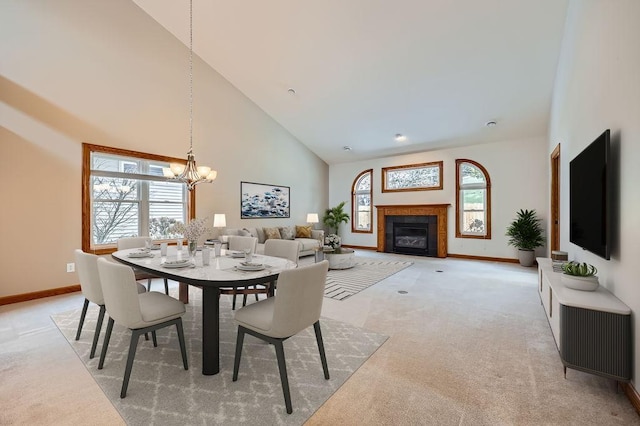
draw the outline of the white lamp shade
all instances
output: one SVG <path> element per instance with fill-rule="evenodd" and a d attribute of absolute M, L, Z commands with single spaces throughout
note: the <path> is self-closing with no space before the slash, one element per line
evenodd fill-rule
<path fill-rule="evenodd" d="M 198 166 L 197 168 L 198 174 L 199 174 L 201 178 L 206 178 L 209 174 L 211 172 L 211 168 L 207 166 Z"/>
<path fill-rule="evenodd" d="M 213 227 L 226 227 L 226 218 L 225 214 L 214 214 Z"/>
<path fill-rule="evenodd" d="M 217 176 L 217 171 L 213 170 L 212 169 L 206 177 L 206 179 L 211 180 L 215 180 Z"/>
<path fill-rule="evenodd" d="M 171 169 L 169 168 L 163 168 L 163 173 L 164 177 L 171 178 L 173 178 L 175 176 Z"/>
<path fill-rule="evenodd" d="M 170 166 L 170 168 L 174 175 L 179 175 L 184 171 L 185 167 L 185 165 L 177 163 L 171 163 Z"/>
<path fill-rule="evenodd" d="M 318 215 L 317 213 L 308 213 L 307 216 L 307 223 L 317 223 L 319 222 Z"/>

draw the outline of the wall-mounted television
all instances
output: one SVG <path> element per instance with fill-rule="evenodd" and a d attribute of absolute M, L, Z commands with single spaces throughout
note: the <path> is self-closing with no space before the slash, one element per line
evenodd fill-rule
<path fill-rule="evenodd" d="M 570 242 L 603 258 L 609 260 L 611 248 L 611 187 L 610 131 L 608 128 L 570 162 L 570 201 L 569 205 L 570 221 Z"/>

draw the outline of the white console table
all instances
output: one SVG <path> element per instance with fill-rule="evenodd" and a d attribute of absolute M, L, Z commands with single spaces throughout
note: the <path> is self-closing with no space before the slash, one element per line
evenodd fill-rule
<path fill-rule="evenodd" d="M 557 347 L 564 366 L 564 372 L 566 378 L 566 369 L 570 368 L 614 379 L 619 381 L 628 382 L 631 377 L 632 352 L 631 347 L 631 309 L 601 285 L 594 292 L 570 289 L 564 286 L 561 279 L 562 272 L 555 272 L 550 258 L 537 258 L 539 279 L 538 291 Z"/>

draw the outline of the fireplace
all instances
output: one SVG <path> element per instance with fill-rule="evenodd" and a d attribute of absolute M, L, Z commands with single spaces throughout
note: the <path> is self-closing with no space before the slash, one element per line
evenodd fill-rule
<path fill-rule="evenodd" d="M 391 252 L 423 255 L 443 258 L 447 256 L 447 213 L 449 204 L 425 204 L 421 205 L 379 205 L 375 206 L 377 210 L 377 252 Z"/>
<path fill-rule="evenodd" d="M 386 216 L 385 237 L 386 241 L 385 248 L 385 252 L 399 253 L 406 254 L 435 257 L 438 253 L 437 240 L 437 216 L 433 215 L 405 215 L 401 216 Z"/>

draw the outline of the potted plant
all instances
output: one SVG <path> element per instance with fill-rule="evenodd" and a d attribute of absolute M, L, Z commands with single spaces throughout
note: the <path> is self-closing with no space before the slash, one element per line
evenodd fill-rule
<path fill-rule="evenodd" d="M 340 203 L 335 207 L 327 209 L 323 218 L 323 223 L 328 226 L 331 230 L 335 230 L 334 234 L 339 236 L 339 227 L 342 222 L 348 223 L 350 216 L 343 210 L 345 203 L 344 201 Z"/>
<path fill-rule="evenodd" d="M 542 228 L 540 224 L 541 219 L 537 218 L 535 210 L 521 210 L 517 213 L 517 217 L 508 227 L 505 235 L 509 237 L 508 244 L 515 246 L 518 250 L 518 258 L 522 266 L 532 266 L 535 258 L 535 253 L 534 249 L 543 245 L 545 241 Z"/>
<path fill-rule="evenodd" d="M 567 262 L 562 265 L 563 274 L 561 278 L 564 285 L 567 287 L 578 290 L 587 291 L 595 291 L 599 285 L 597 274 L 597 268 L 594 266 L 586 263 L 572 262 Z"/>

